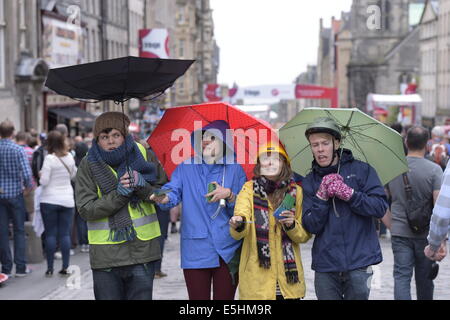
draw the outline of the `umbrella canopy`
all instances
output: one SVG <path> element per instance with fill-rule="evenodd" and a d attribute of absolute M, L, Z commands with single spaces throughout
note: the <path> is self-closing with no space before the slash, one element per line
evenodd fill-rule
<path fill-rule="evenodd" d="M 118 102 L 123 102 L 132 98 L 144 99 L 152 95 L 161 94 L 168 88 L 172 86 L 176 79 L 184 74 L 195 60 L 143 58 L 129 56 L 126 57 L 60 68 L 51 69 L 48 74 L 45 85 L 57 93 L 74 99 L 95 101 L 112 100 Z"/>
<path fill-rule="evenodd" d="M 190 135 L 194 132 L 217 120 L 223 120 L 227 122 L 232 130 L 229 137 L 234 144 L 234 150 L 237 162 L 242 166 L 249 180 L 253 175 L 253 170 L 257 157 L 257 150 L 260 145 L 270 141 L 279 141 L 276 134 L 268 123 L 252 116 L 231 105 L 221 102 L 187 106 L 175 107 L 167 110 L 158 125 L 152 133 L 148 140 L 149 145 L 151 146 L 165 170 L 169 178 L 177 165 L 194 155 L 194 151 L 191 144 L 191 139 Z M 185 133 L 184 142 L 190 147 L 188 152 L 184 153 L 180 151 L 180 146 L 183 142 L 181 138 L 181 133 Z"/>
<path fill-rule="evenodd" d="M 402 137 L 394 130 L 357 109 L 311 108 L 305 108 L 279 130 L 280 139 L 284 144 L 291 159 L 291 164 L 294 171 L 302 175 L 308 174 L 311 168 L 313 158 L 309 143 L 305 136 L 306 127 L 317 118 L 322 117 L 328 117 L 334 120 L 339 125 L 342 135 L 342 147 L 351 150 L 355 158 L 370 164 L 376 171 L 383 185 L 390 181 L 401 174 L 408 171 L 408 167 L 404 151 Z"/>

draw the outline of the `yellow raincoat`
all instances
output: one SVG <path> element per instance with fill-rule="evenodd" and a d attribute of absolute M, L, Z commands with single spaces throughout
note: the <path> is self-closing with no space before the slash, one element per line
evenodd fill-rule
<path fill-rule="evenodd" d="M 237 240 L 244 239 L 243 243 L 239 268 L 239 298 L 243 300 L 272 300 L 276 299 L 276 291 L 277 281 L 282 294 L 285 299 L 296 299 L 303 298 L 305 294 L 305 283 L 302 263 L 301 262 L 299 243 L 304 243 L 308 241 L 311 236 L 301 225 L 302 203 L 303 196 L 301 187 L 297 186 L 296 208 L 295 219 L 295 227 L 286 232 L 292 241 L 298 273 L 299 282 L 294 284 L 287 284 L 282 253 L 282 247 L 281 232 L 282 224 L 276 221 L 273 215 L 274 209 L 268 200 L 269 220 L 269 241 L 271 265 L 270 269 L 265 269 L 259 266 L 257 247 L 255 224 L 251 223 L 245 225 L 245 229 L 241 232 L 238 232 L 234 229 L 230 227 L 230 232 L 233 238 Z M 235 208 L 234 215 L 246 217 L 246 221 L 255 221 L 254 217 L 253 200 L 253 182 L 248 180 L 243 187 L 237 198 Z"/>

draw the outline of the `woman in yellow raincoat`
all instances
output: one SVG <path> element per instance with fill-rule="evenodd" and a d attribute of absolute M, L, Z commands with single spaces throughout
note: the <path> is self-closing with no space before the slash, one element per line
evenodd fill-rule
<path fill-rule="evenodd" d="M 301 224 L 302 204 L 302 188 L 293 181 L 293 174 L 287 154 L 281 145 L 268 144 L 258 150 L 258 160 L 254 170 L 254 179 L 246 182 L 237 198 L 233 217 L 230 220 L 230 232 L 233 238 L 237 240 L 244 239 L 242 247 L 239 269 L 239 298 L 244 300 L 302 299 L 305 294 L 305 283 L 300 253 L 299 244 L 307 241 L 312 236 L 302 228 Z"/>

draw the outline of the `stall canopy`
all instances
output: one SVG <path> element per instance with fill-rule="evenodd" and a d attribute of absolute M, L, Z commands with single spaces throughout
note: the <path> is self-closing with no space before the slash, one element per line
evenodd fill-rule
<path fill-rule="evenodd" d="M 78 107 L 72 106 L 71 107 L 51 108 L 48 111 L 53 113 L 64 118 L 74 120 L 75 122 L 79 122 L 88 123 L 92 122 L 95 120 L 95 116 Z"/>
<path fill-rule="evenodd" d="M 367 113 L 373 114 L 382 110 L 389 112 L 390 107 L 400 107 L 400 113 L 399 120 L 405 124 L 421 124 L 421 110 L 422 100 L 419 94 L 399 95 L 392 95 L 374 94 L 370 93 L 367 98 Z"/>

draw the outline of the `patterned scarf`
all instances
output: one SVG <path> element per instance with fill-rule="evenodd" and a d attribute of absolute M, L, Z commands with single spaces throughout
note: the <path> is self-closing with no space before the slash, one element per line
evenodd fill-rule
<path fill-rule="evenodd" d="M 271 266 L 270 259 L 269 236 L 269 213 L 267 196 L 272 193 L 277 189 L 288 187 L 287 193 L 296 199 L 296 192 L 297 194 L 296 183 L 292 180 L 279 182 L 277 183 L 263 177 L 253 179 L 254 201 L 254 210 L 257 244 L 259 262 L 260 266 L 268 270 Z M 283 260 L 287 282 L 291 284 L 298 282 L 298 274 L 292 241 L 283 229 L 281 229 L 282 239 Z"/>
<path fill-rule="evenodd" d="M 93 140 L 91 149 L 89 151 L 87 159 L 93 178 L 100 189 L 103 195 L 117 189 L 119 181 L 109 167 L 118 168 L 116 169 L 119 178 L 128 170 L 135 170 L 141 174 L 148 183 L 154 183 L 156 179 L 156 169 L 155 165 L 146 161 L 137 145 L 134 141 L 131 135 L 128 135 L 122 145 L 118 148 L 112 151 L 105 151 Z M 126 241 L 135 239 L 136 235 L 128 209 L 127 204 L 115 214 L 109 217 L 110 236 L 110 240 L 115 241 Z M 139 205 L 140 199 L 133 193 L 130 199 L 130 203 L 133 208 L 138 208 L 142 214 L 146 214 Z M 129 167 L 126 166 L 126 153 L 128 153 L 128 161 Z"/>

